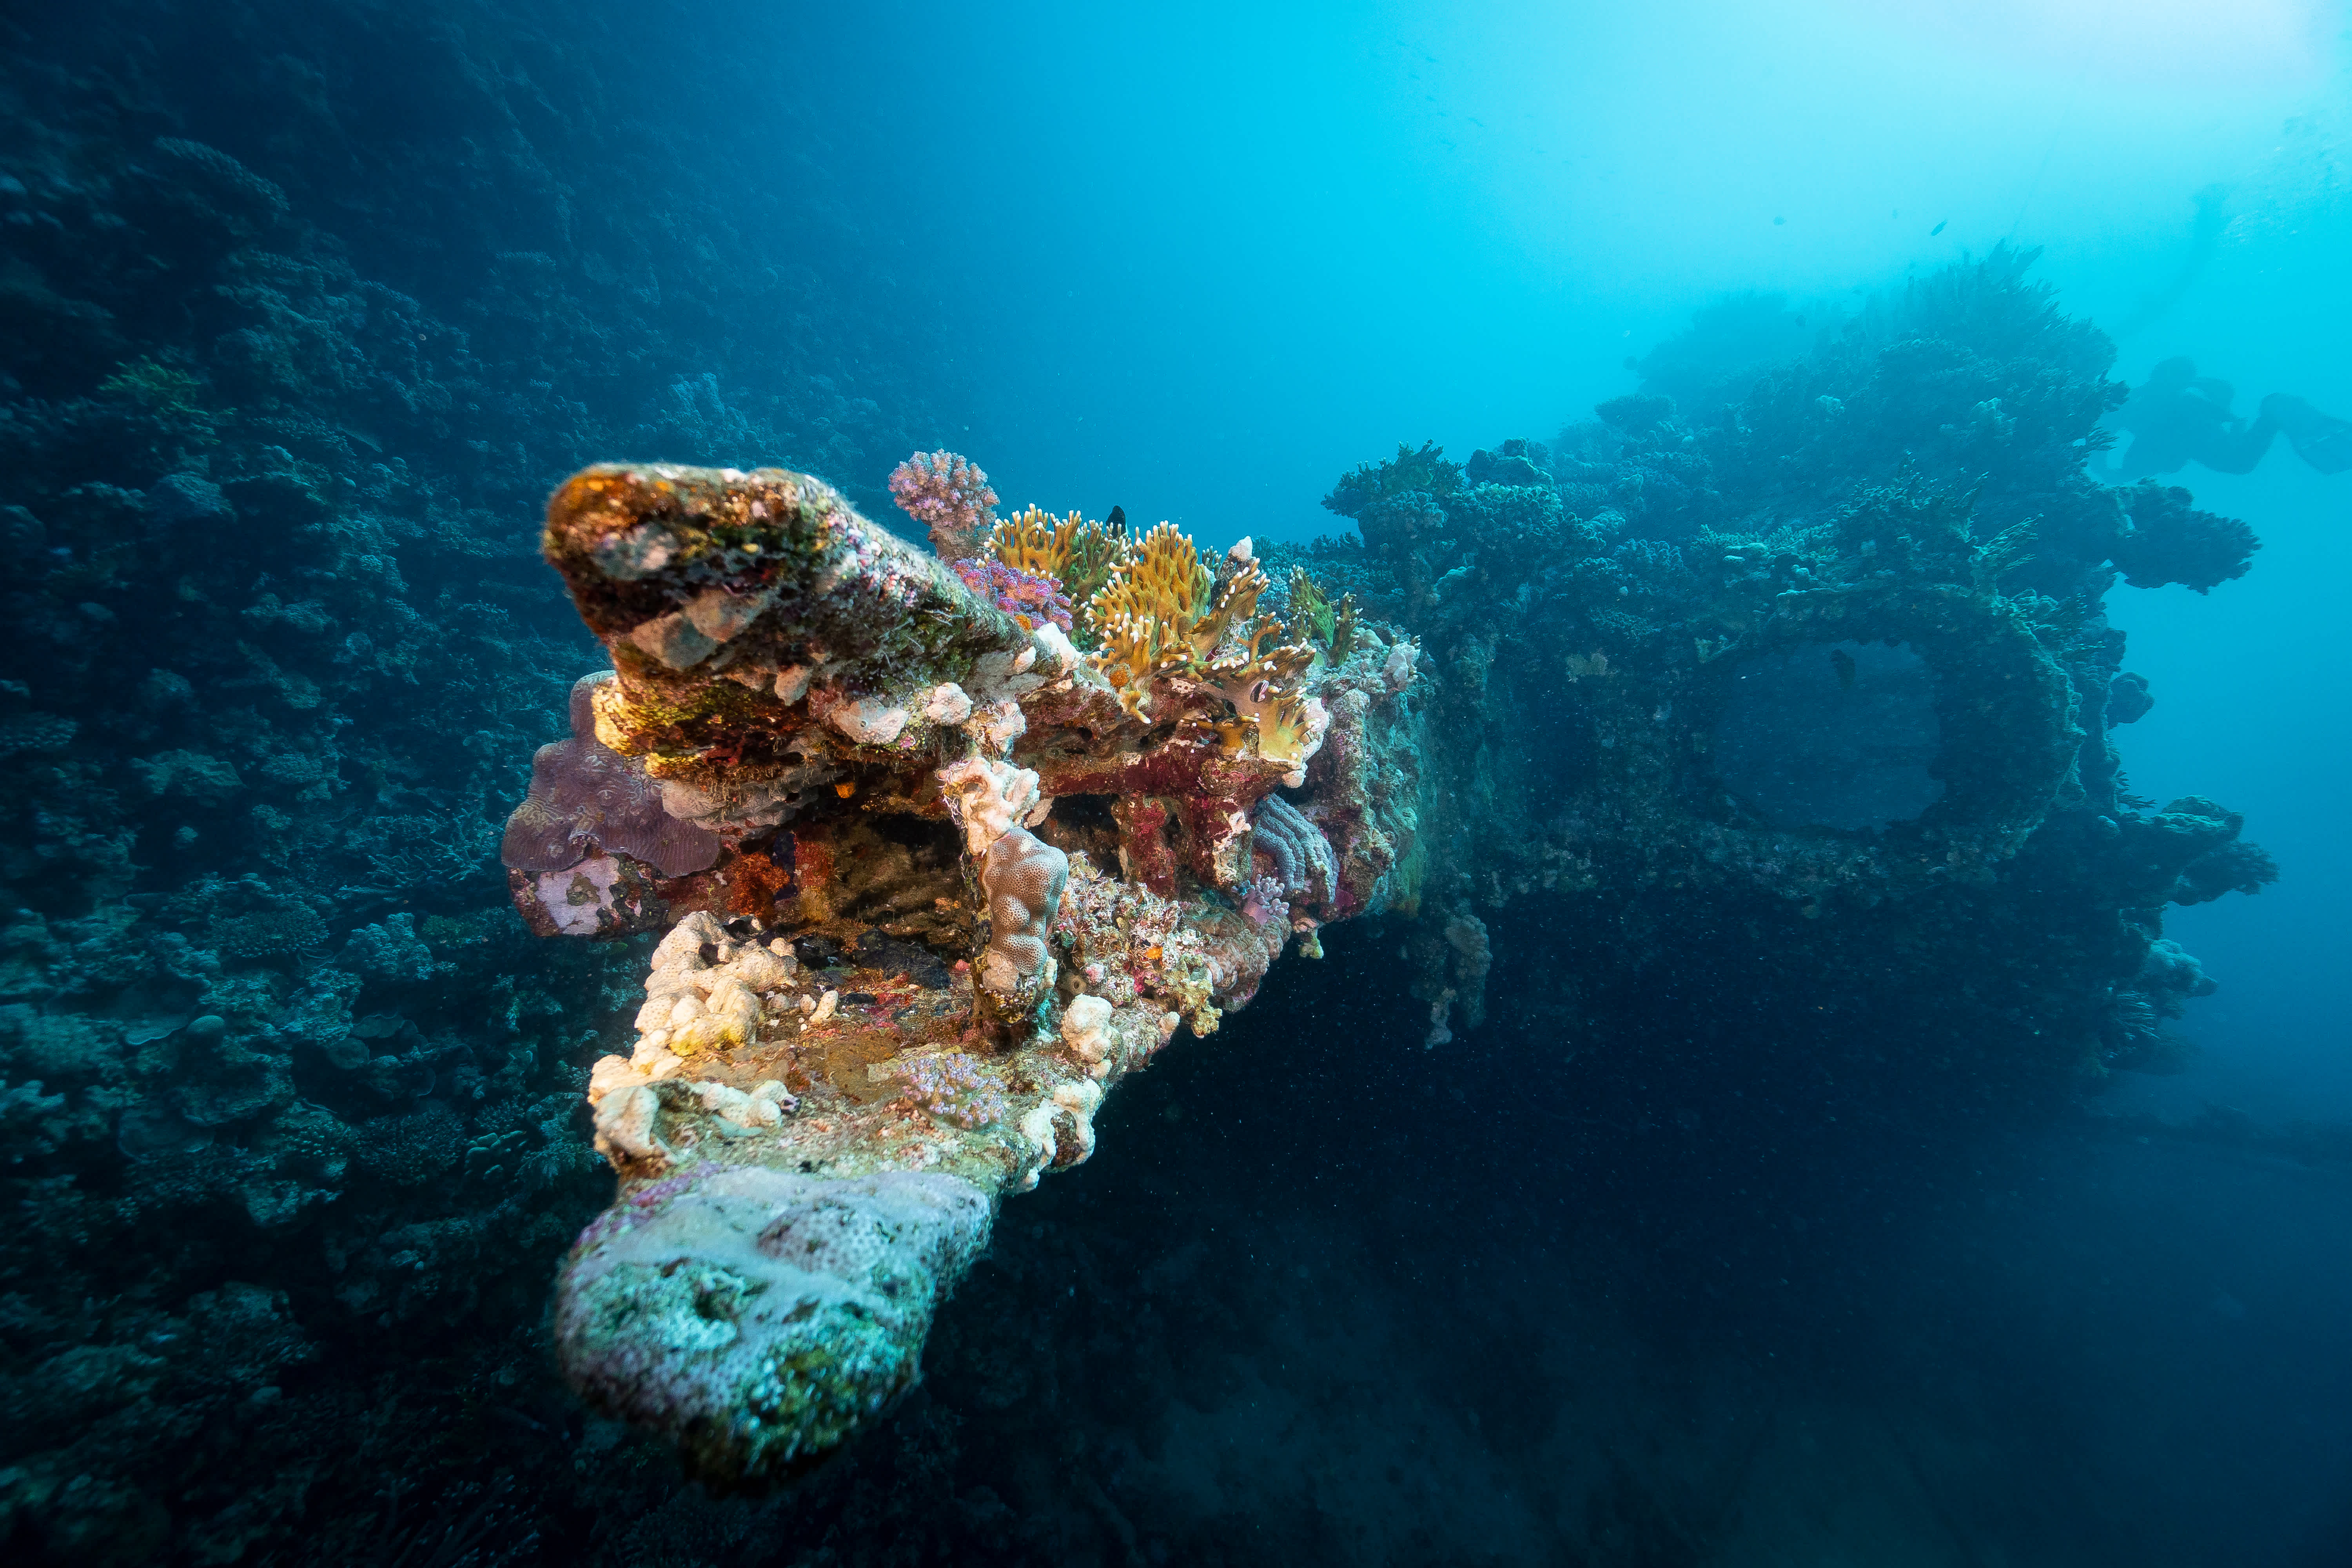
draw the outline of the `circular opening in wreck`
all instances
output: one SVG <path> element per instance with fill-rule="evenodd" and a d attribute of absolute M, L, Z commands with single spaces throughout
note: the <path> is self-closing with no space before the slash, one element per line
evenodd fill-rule
<path fill-rule="evenodd" d="M 1727 791 L 1774 828 L 1876 831 L 1917 818 L 1944 795 L 1945 784 L 1933 771 L 1942 744 L 1935 669 L 1906 642 L 1806 643 L 1744 658 L 1731 670 L 1728 692 L 1713 726 L 1710 749 L 1717 774 Z"/>

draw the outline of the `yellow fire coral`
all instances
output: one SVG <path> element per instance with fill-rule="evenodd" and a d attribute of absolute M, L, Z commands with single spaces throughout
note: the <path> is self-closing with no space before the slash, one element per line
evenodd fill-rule
<path fill-rule="evenodd" d="M 999 562 L 1028 574 L 1061 579 L 1068 562 L 1072 541 L 1084 521 L 1076 510 L 1059 520 L 1033 504 L 1016 517 L 998 520 L 986 542 L 986 548 Z"/>
<path fill-rule="evenodd" d="M 1294 567 L 1289 586 L 1290 613 L 1310 634 L 1328 647 L 1328 662 L 1336 667 L 1344 664 L 1354 644 L 1357 619 L 1354 595 L 1345 594 L 1336 602 L 1300 568 Z"/>
<path fill-rule="evenodd" d="M 1259 756 L 1269 760 L 1301 767 L 1318 748 L 1329 721 L 1328 712 L 1314 700 L 1296 690 L 1278 694 L 1258 719 Z"/>
<path fill-rule="evenodd" d="M 1211 607 L 1213 579 L 1190 538 L 1165 521 L 1149 531 L 1130 558 L 1117 567 L 1086 605 L 1087 621 L 1101 641 L 1096 662 L 1129 711 L 1140 715 L 1149 710 L 1149 683 L 1153 675 L 1182 665 L 1192 654 L 1192 633 Z"/>
<path fill-rule="evenodd" d="M 1000 520 L 984 544 L 989 552 L 1004 564 L 1029 574 L 1056 579 L 1074 605 L 1083 605 L 1129 557 L 1131 548 L 1121 525 L 1086 520 L 1076 510 L 1058 520 L 1033 504 L 1016 518 Z"/>
<path fill-rule="evenodd" d="M 1205 622 L 1196 626 L 1192 639 L 1197 658 L 1206 659 L 1214 653 L 1231 627 L 1247 622 L 1255 613 L 1258 598 L 1271 584 L 1264 572 L 1254 560 L 1245 560 L 1219 593 L 1213 611 Z"/>
<path fill-rule="evenodd" d="M 1263 685 L 1280 687 L 1295 685 L 1312 665 L 1316 654 L 1309 643 L 1285 641 L 1289 635 L 1282 621 L 1271 615 L 1259 615 L 1248 632 L 1207 664 L 1206 674 L 1211 682 L 1223 689 Z M 1264 701 L 1263 692 L 1253 700 Z"/>
<path fill-rule="evenodd" d="M 1282 641 L 1288 634 L 1282 622 L 1270 616 L 1259 616 L 1247 635 L 1209 665 L 1205 676 L 1244 720 L 1255 722 L 1259 756 L 1295 765 L 1304 762 L 1319 740 L 1326 719 L 1318 719 L 1302 695 L 1303 679 L 1314 663 L 1316 652 L 1309 643 Z"/>
<path fill-rule="evenodd" d="M 1094 660 L 1131 713 L 1148 712 L 1150 681 L 1157 675 L 1199 670 L 1213 658 L 1233 626 L 1249 618 L 1269 581 L 1255 562 L 1242 554 L 1222 587 L 1201 559 L 1192 540 L 1165 521 L 1149 531 L 1087 602 L 1087 623 L 1101 642 Z"/>

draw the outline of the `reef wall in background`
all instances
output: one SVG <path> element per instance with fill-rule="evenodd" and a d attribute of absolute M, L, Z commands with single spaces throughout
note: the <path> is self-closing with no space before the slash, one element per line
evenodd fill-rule
<path fill-rule="evenodd" d="M 761 135 L 730 124 L 716 100 L 756 86 L 704 7 L 266 3 L 191 7 L 103 1 L 14 11 L 0 26 L 0 507 L 10 653 L 0 666 L 0 1126 L 5 1128 L 5 1437 L 0 1437 L 0 1539 L 12 1553 L 137 1562 L 160 1550 L 226 1563 L 337 1519 L 378 1518 L 383 1468 L 419 1462 L 418 1424 L 347 1426 L 373 1377 L 425 1378 L 451 1392 L 539 1365 L 545 1273 L 609 1188 L 575 1111 L 593 1043 L 627 1001 L 642 955 L 532 942 L 515 924 L 498 865 L 500 827 L 578 670 L 594 655 L 538 564 L 534 518 L 563 473 L 613 452 L 791 461 L 880 498 L 881 475 L 928 430 L 948 351 L 910 325 L 922 320 L 805 155 L 822 131 L 772 95 Z M 695 79 L 709 97 L 644 99 L 648 72 Z"/>
<path fill-rule="evenodd" d="M 2262 887 L 2276 871 L 2230 811 L 2197 796 L 2158 808 L 2128 793 L 2109 733 L 2151 702 L 2101 606 L 2116 579 L 2208 590 L 2245 572 L 2257 542 L 2243 523 L 2196 510 L 2177 488 L 2104 489 L 2084 469 L 2125 388 L 2106 378 L 2113 347 L 2025 277 L 2033 255 L 2006 250 L 1941 272 L 1818 333 L 1810 353 L 1775 363 L 1742 363 L 1747 344 L 1805 336 L 1772 300 L 1722 306 L 1646 361 L 1645 384 L 1547 444 L 1516 439 L 1457 465 L 1429 446 L 1344 475 L 1325 504 L 1357 521 L 1362 541 L 1324 541 L 1297 555 L 1317 574 L 1422 637 L 1440 684 L 1437 766 L 1475 837 L 1436 895 L 1518 911 L 1573 953 L 1534 1018 L 1572 1053 L 1590 1040 L 1585 1020 L 1640 1014 L 1633 996 L 1691 998 L 1683 1007 L 1652 1003 L 1660 1037 L 1736 1016 L 1767 1040 L 1786 1030 L 1748 1012 L 1757 1002 L 1818 1014 L 1826 994 L 1858 1035 L 1908 1036 L 1853 1047 L 1972 1065 L 1970 1095 L 1993 1102 L 2117 1067 L 2161 1067 L 2177 1046 L 2160 1026 L 2210 983 L 2160 931 L 2163 907 Z"/>

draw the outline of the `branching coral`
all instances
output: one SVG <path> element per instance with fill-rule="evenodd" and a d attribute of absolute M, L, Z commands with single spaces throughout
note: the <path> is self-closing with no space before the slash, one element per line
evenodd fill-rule
<path fill-rule="evenodd" d="M 1288 588 L 1288 612 L 1294 622 L 1298 623 L 1307 633 L 1324 645 L 1328 661 L 1334 666 L 1344 664 L 1353 648 L 1357 633 L 1357 604 L 1353 593 L 1343 594 L 1334 602 L 1303 568 L 1294 568 Z"/>
<path fill-rule="evenodd" d="M 1211 611 L 1213 579 L 1189 537 L 1165 521 L 1146 533 L 1131 560 L 1121 564 L 1087 605 L 1087 625 L 1101 645 L 1093 660 L 1132 713 L 1149 712 L 1150 683 L 1154 675 L 1184 667 L 1195 655 L 1193 633 Z"/>
<path fill-rule="evenodd" d="M 1413 493 L 1433 496 L 1449 495 L 1460 486 L 1464 473 L 1461 467 L 1444 458 L 1442 447 L 1430 441 L 1417 450 L 1401 442 L 1394 459 L 1376 464 L 1367 463 L 1342 476 L 1321 504 L 1342 516 L 1357 517 L 1370 505 L 1386 499 Z"/>
<path fill-rule="evenodd" d="M 929 453 L 918 452 L 898 466 L 889 476 L 889 489 L 899 508 L 926 527 L 935 549 L 943 559 L 957 560 L 972 555 L 993 521 L 993 509 L 1000 498 L 989 486 L 985 472 L 960 455 L 943 449 Z"/>
<path fill-rule="evenodd" d="M 1229 571 L 1221 584 L 1201 559 L 1192 539 L 1165 521 L 1146 534 L 1131 558 L 1120 563 L 1087 605 L 1088 623 L 1101 643 L 1093 661 L 1130 712 L 1142 716 L 1150 713 L 1150 683 L 1156 677 L 1197 669 L 1211 659 L 1232 629 L 1250 619 L 1269 581 L 1243 542 L 1229 557 Z"/>
<path fill-rule="evenodd" d="M 1227 647 L 1205 668 L 1203 679 L 1225 697 L 1240 718 L 1253 727 L 1258 756 L 1295 771 L 1312 756 L 1329 721 L 1320 703 L 1305 690 L 1302 681 L 1315 662 L 1315 649 L 1304 643 L 1265 645 L 1287 634 L 1279 620 L 1262 615 L 1244 638 Z"/>
<path fill-rule="evenodd" d="M 1027 574 L 1055 579 L 1073 605 L 1084 606 L 1131 553 L 1122 523 L 1104 523 L 1084 519 L 1075 511 L 1058 520 L 1033 505 L 1017 518 L 999 521 L 984 543 L 994 559 Z"/>

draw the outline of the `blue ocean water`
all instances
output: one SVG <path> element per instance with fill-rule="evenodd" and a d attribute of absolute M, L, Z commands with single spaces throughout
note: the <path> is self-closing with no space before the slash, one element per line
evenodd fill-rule
<path fill-rule="evenodd" d="M 886 478 L 908 453 L 950 447 L 983 462 L 1001 498 L 1360 564 L 1376 530 L 1323 499 L 1402 443 L 1460 462 L 1533 441 L 1562 506 L 1613 509 L 1656 584 L 1688 569 L 1697 526 L 1764 533 L 1715 437 L 1751 387 L 1883 319 L 1974 354 L 2001 394 L 1916 429 L 1924 466 L 1972 418 L 1983 473 L 2053 459 L 2015 426 L 2060 356 L 1953 310 L 1932 332 L 1902 302 L 2034 289 L 2112 343 L 2107 430 L 2059 464 L 2122 481 L 2139 387 L 2184 355 L 2244 421 L 2274 394 L 2352 419 L 2352 117 L 2343 7 L 2330 4 L 1202 5 L 1127 16 L 1098 7 L 110 0 L 0 18 L 0 492 L 11 561 L 0 723 L 7 821 L 0 1079 L 11 1222 L 0 1248 L 0 1544 L 26 1563 L 2339 1563 L 2352 1562 L 2352 856 L 2340 816 L 2352 718 L 2336 637 L 2352 477 L 2278 437 L 2243 474 L 2190 458 L 2156 475 L 2262 541 L 2242 577 L 2106 591 L 2104 613 L 2155 705 L 2112 733 L 2134 809 L 2208 796 L 2277 860 L 2274 883 L 2161 912 L 2215 986 L 2088 1068 L 2022 1049 L 2101 939 L 2042 909 L 1901 936 L 1909 973 L 2005 998 L 1974 1056 L 1909 1011 L 1881 926 L 1639 886 L 1474 892 L 1494 955 L 1486 1016 L 1425 1047 L 1434 920 L 1333 924 L 1323 965 L 1284 960 L 1255 1003 L 1120 1091 L 1091 1163 L 1005 1205 L 993 1247 L 940 1317 L 919 1392 L 831 1464 L 788 1487 L 729 1495 L 566 1388 L 546 1331 L 556 1263 L 614 1193 L 581 1094 L 640 1004 L 646 945 L 534 940 L 509 904 L 499 836 L 596 645 L 537 552 L 547 491 L 595 460 L 791 466 L 894 520 Z M 1916 656 L 1874 641 L 1715 728 L 1724 782 L 1776 830 L 1869 834 L 1938 798 Z M 1671 386 L 1702 467 L 1649 462 L 1647 512 L 1595 478 L 1631 448 L 1596 405 Z M 1567 795 L 1591 762 L 1566 727 L 1531 728 L 1464 766 L 1503 795 Z M 1456 695 L 1546 635 L 1541 613 L 1463 657 L 1434 608 L 1414 628 Z M 1776 752 L 1789 717 L 1861 691 L 1885 717 Z M 1877 484 L 1899 461 L 1889 439 L 1808 463 Z"/>

